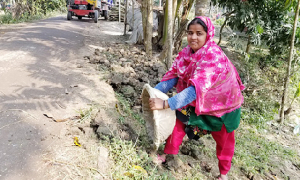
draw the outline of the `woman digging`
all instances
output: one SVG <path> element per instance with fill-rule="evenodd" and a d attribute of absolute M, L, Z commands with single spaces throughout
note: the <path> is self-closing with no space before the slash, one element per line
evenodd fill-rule
<path fill-rule="evenodd" d="M 162 80 L 155 88 L 165 93 L 175 86 L 178 94 L 164 101 L 158 98 L 151 98 L 149 101 L 150 107 L 153 111 L 168 108 L 176 111 L 176 124 L 172 133 L 167 140 L 164 150 L 164 154 L 157 157 L 165 162 L 166 155 L 169 154 L 175 155 L 179 153 L 179 148 L 186 133 L 189 138 L 200 138 L 194 134 L 205 134 L 209 131 L 216 142 L 216 152 L 218 160 L 220 174 L 218 180 L 228 180 L 227 174 L 231 167 L 231 163 L 234 152 L 235 143 L 234 130 L 238 128 L 240 121 L 241 105 L 243 102 L 243 97 L 241 92 L 244 88 L 240 78 L 234 66 L 221 49 L 213 40 L 214 32 L 214 27 L 210 19 L 206 17 L 199 16 L 194 19 L 188 24 L 187 31 L 187 36 L 188 46 L 183 49 L 179 54 L 169 70 L 164 76 Z"/>

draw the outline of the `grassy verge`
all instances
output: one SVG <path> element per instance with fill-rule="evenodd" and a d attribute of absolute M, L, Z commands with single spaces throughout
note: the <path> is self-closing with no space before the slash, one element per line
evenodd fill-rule
<path fill-rule="evenodd" d="M 36 14 L 34 15 L 30 15 L 26 13 L 21 16 L 20 18 L 16 19 L 14 19 L 11 12 L 8 11 L 4 14 L 0 15 L 0 24 L 14 24 L 26 22 L 31 22 L 37 20 L 45 19 L 51 17 L 59 15 L 63 13 L 66 14 L 66 12 L 64 11 L 55 11 L 49 12 L 45 15 L 41 13 Z"/>

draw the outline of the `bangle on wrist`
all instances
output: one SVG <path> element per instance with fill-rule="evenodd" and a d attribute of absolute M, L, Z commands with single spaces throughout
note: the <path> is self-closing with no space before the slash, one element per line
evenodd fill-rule
<path fill-rule="evenodd" d="M 165 109 L 165 100 L 163 100 L 163 109 Z"/>

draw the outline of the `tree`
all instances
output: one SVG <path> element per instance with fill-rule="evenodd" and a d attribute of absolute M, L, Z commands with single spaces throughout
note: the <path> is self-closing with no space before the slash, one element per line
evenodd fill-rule
<path fill-rule="evenodd" d="M 152 32 L 153 26 L 153 0 L 143 0 L 141 4 L 142 4 L 142 15 L 143 31 L 144 43 L 146 51 L 149 57 L 152 57 L 152 38 L 153 30 Z"/>
<path fill-rule="evenodd" d="M 174 53 L 178 53 L 180 49 L 182 41 L 182 38 L 185 32 L 187 24 L 188 24 L 188 20 L 187 18 L 194 3 L 194 0 L 184 0 L 184 2 L 180 3 L 177 4 L 176 17 L 178 20 L 178 28 L 176 34 L 174 38 Z M 182 9 L 178 6 L 183 6 L 181 16 L 178 15 L 181 13 L 178 13 L 179 9 Z"/>
<path fill-rule="evenodd" d="M 147 8 L 147 35 L 145 39 L 146 48 L 146 52 L 150 58 L 151 56 L 152 58 L 152 45 L 153 29 L 153 0 L 147 0 L 148 3 Z"/>
<path fill-rule="evenodd" d="M 284 121 L 284 114 L 285 100 L 287 96 L 288 92 L 289 80 L 291 68 L 291 63 L 293 59 L 293 55 L 294 45 L 296 31 L 298 19 L 299 14 L 300 0 L 298 0 L 298 3 L 296 8 L 295 19 L 294 17 L 293 33 L 290 42 L 290 46 L 289 57 L 287 71 L 286 77 L 285 79 L 284 90 L 282 98 L 281 106 L 280 117 L 280 123 L 282 124 Z"/>
<path fill-rule="evenodd" d="M 172 60 L 173 50 L 172 52 L 173 44 L 173 10 L 172 12 L 173 6 L 172 0 L 167 0 L 167 7 L 168 11 L 167 18 L 168 16 L 167 35 L 167 44 L 166 48 L 168 49 L 167 58 L 166 62 L 167 68 L 170 68 L 172 64 Z"/>
<path fill-rule="evenodd" d="M 127 21 L 128 7 L 129 1 L 127 0 L 125 6 L 125 11 L 124 15 L 125 13 L 124 20 L 124 34 L 123 34 L 125 37 L 126 33 Z"/>
<path fill-rule="evenodd" d="M 210 0 L 195 0 L 195 16 L 206 16 L 208 8 L 210 4 Z"/>
<path fill-rule="evenodd" d="M 287 13 L 284 9 L 284 1 L 272 0 L 266 0 L 262 1 L 258 0 L 225 0 L 227 1 L 219 0 L 212 0 L 212 3 L 221 7 L 226 7 L 227 13 L 226 11 L 225 15 L 231 14 L 227 16 L 226 25 L 230 26 L 231 29 L 236 30 L 242 32 L 247 28 L 246 35 L 248 38 L 248 42 L 246 52 L 249 53 L 251 43 L 252 44 L 260 44 L 262 39 L 263 39 L 268 41 L 279 35 L 276 32 L 267 30 L 272 30 L 282 26 L 283 20 Z M 232 12 L 235 13 L 230 14 Z"/>

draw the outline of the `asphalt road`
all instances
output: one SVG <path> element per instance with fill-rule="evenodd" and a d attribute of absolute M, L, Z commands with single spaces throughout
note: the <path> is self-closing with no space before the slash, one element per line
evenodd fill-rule
<path fill-rule="evenodd" d="M 97 83 L 99 77 L 84 73 L 78 68 L 84 64 L 83 56 L 92 52 L 92 46 L 99 46 L 102 41 L 115 38 L 121 35 L 121 32 L 111 33 L 114 31 L 119 31 L 123 29 L 114 27 L 121 25 L 116 22 L 107 22 L 101 19 L 97 25 L 91 20 L 88 19 L 67 21 L 64 15 L 33 23 L 20 24 L 14 25 L 0 26 L 0 145 L 0 179 L 11 180 L 42 179 L 46 179 L 45 174 L 46 170 L 43 165 L 44 158 L 48 151 L 53 151 L 53 145 L 57 144 L 62 137 L 61 132 L 64 124 L 55 122 L 51 119 L 47 118 L 44 114 L 49 114 L 56 118 L 61 119 L 77 115 L 78 110 L 95 101 L 101 101 L 101 98 L 106 97 L 107 90 L 100 87 Z M 92 93 L 93 90 L 98 93 Z"/>

